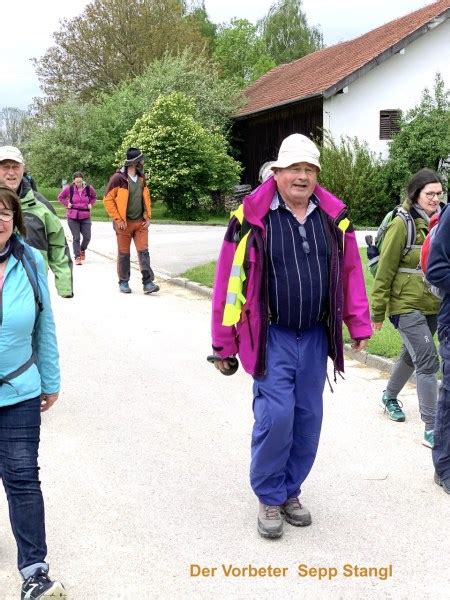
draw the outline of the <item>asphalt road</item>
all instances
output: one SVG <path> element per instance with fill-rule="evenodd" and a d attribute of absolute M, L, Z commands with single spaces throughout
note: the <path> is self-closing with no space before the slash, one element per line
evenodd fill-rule
<path fill-rule="evenodd" d="M 325 391 L 325 415 L 321 444 L 315 466 L 304 486 L 302 497 L 314 516 L 311 528 L 299 529 L 286 525 L 284 538 L 278 541 L 261 540 L 256 533 L 256 502 L 248 483 L 251 422 L 251 379 L 241 371 L 226 379 L 204 360 L 210 349 L 208 300 L 162 281 L 159 295 L 143 296 L 138 272 L 132 272 L 132 295 L 118 293 L 114 261 L 89 251 L 86 265 L 75 267 L 76 297 L 71 300 L 53 297 L 61 355 L 63 384 L 60 400 L 43 418 L 40 459 L 42 485 L 46 503 L 47 537 L 51 574 L 64 582 L 72 600 L 197 599 L 274 599 L 396 598 L 444 599 L 449 597 L 450 499 L 434 482 L 430 451 L 421 445 L 422 431 L 414 389 L 410 386 L 401 397 L 408 417 L 403 425 L 388 421 L 377 404 L 385 383 L 378 372 L 350 362 L 345 379 Z M 0 599 L 16 600 L 21 585 L 15 566 L 16 550 L 8 522 L 6 499 L 0 500 Z M 240 570 L 226 576 L 229 566 L 267 568 L 266 575 L 244 576 Z M 323 571 L 299 576 L 299 564 L 337 571 Z M 213 576 L 195 576 L 199 568 L 218 568 Z M 285 570 L 285 576 L 268 576 L 270 566 Z M 360 576 L 368 568 L 377 569 L 377 576 Z"/>

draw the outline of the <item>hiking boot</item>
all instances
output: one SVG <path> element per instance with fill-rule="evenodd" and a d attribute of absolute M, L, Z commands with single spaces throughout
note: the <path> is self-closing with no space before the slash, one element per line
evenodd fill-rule
<path fill-rule="evenodd" d="M 75 264 L 78 265 L 82 265 L 82 261 L 81 256 L 75 258 Z"/>
<path fill-rule="evenodd" d="M 388 398 L 384 391 L 380 404 L 384 409 L 390 419 L 397 422 L 405 422 L 405 414 L 402 409 L 402 404 L 397 399 L 393 398 Z"/>
<path fill-rule="evenodd" d="M 450 494 L 450 478 L 448 478 L 444 480 L 440 478 L 436 472 L 435 472 L 434 476 L 434 480 L 436 484 L 442 487 L 447 494 Z"/>
<path fill-rule="evenodd" d="M 282 536 L 283 532 L 283 523 L 280 512 L 280 506 L 271 506 L 259 503 L 259 511 L 257 524 L 257 528 L 260 535 L 265 538 L 278 538 Z"/>
<path fill-rule="evenodd" d="M 160 289 L 158 285 L 157 285 L 153 282 L 149 282 L 145 284 L 144 283 L 143 288 L 144 294 L 150 294 L 156 292 L 158 292 Z"/>
<path fill-rule="evenodd" d="M 281 512 L 284 516 L 287 522 L 295 526 L 306 526 L 310 525 L 312 521 L 310 511 L 300 503 L 298 497 L 294 497 L 288 499 L 281 507 Z"/>
<path fill-rule="evenodd" d="M 31 576 L 24 581 L 21 591 L 21 600 L 34 600 L 44 598 L 67 598 L 64 586 L 58 581 L 53 581 L 49 578 L 48 574 L 44 569 L 40 568 Z"/>
<path fill-rule="evenodd" d="M 422 444 L 427 447 L 432 449 L 434 446 L 434 430 L 425 430 L 424 433 Z"/>
<path fill-rule="evenodd" d="M 127 294 L 130 294 L 132 291 L 130 287 L 129 286 L 128 282 L 120 282 L 119 284 L 119 288 L 120 292 Z"/>
<path fill-rule="evenodd" d="M 85 254 L 85 250 L 81 250 L 81 252 L 80 256 L 82 261 L 85 261 L 86 256 Z"/>

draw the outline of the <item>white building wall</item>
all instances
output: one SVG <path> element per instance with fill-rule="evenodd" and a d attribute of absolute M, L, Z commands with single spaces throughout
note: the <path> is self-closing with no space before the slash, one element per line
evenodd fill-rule
<path fill-rule="evenodd" d="M 368 142 L 369 148 L 386 158 L 388 154 L 388 141 L 379 139 L 379 128 L 380 110 L 399 109 L 405 112 L 418 104 L 421 98 L 423 89 L 427 86 L 432 93 L 436 71 L 441 73 L 447 89 L 450 87 L 450 21 L 448 20 L 405 47 L 405 53 L 394 55 L 348 86 L 348 92 L 323 100 L 323 127 L 329 130 L 336 141 L 342 136 L 357 137 Z"/>

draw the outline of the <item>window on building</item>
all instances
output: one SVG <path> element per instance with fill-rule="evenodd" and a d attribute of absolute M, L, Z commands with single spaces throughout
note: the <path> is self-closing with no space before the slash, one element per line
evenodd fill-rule
<path fill-rule="evenodd" d="M 380 113 L 380 136 L 379 136 L 381 140 L 389 140 L 393 138 L 394 134 L 398 133 L 400 129 L 401 110 L 381 110 Z"/>

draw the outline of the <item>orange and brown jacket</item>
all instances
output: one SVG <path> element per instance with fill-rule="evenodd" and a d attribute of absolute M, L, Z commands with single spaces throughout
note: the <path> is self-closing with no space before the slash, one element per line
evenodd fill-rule
<path fill-rule="evenodd" d="M 115 221 L 121 220 L 126 221 L 126 216 L 129 193 L 128 186 L 128 180 L 123 167 L 115 172 L 109 181 L 106 189 L 106 193 L 103 202 L 106 211 L 111 218 Z M 140 179 L 144 182 L 143 190 L 144 214 L 144 219 L 150 219 L 151 215 L 151 202 L 150 193 L 143 177 L 139 175 Z"/>

